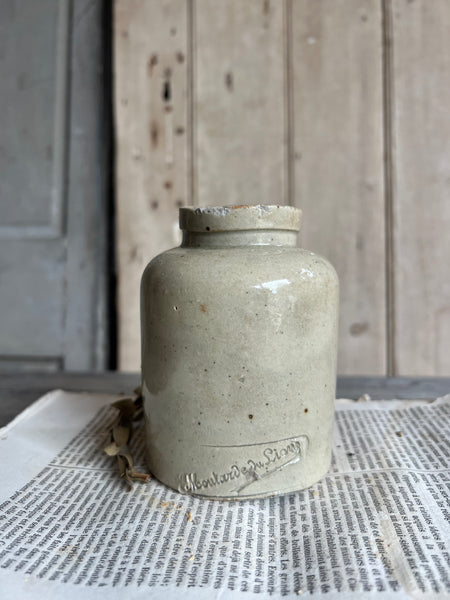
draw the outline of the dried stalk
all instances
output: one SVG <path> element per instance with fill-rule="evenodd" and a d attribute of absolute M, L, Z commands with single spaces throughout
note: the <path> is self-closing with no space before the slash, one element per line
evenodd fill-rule
<path fill-rule="evenodd" d="M 113 403 L 112 406 L 119 411 L 119 416 L 110 431 L 110 441 L 103 450 L 110 456 L 115 456 L 117 461 L 120 475 L 126 482 L 130 491 L 133 486 L 133 480 L 148 482 L 152 475 L 139 472 L 134 469 L 133 459 L 128 444 L 131 438 L 133 431 L 133 423 L 141 419 L 143 415 L 143 400 L 140 387 L 134 391 L 135 399 L 130 398 L 122 399 Z"/>

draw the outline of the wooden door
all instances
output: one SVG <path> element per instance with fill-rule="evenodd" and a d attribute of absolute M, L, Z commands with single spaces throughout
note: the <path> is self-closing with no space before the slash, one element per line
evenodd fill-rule
<path fill-rule="evenodd" d="M 0 370 L 77 370 L 105 368 L 107 362 L 105 217 L 104 190 L 100 174 L 104 157 L 102 142 L 102 29 L 103 7 L 100 1 L 6 0 L 0 3 L 0 190 Z"/>

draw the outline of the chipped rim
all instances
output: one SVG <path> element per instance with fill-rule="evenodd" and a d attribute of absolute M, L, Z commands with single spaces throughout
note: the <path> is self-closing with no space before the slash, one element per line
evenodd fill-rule
<path fill-rule="evenodd" d="M 179 211 L 179 221 L 180 229 L 188 231 L 210 233 L 235 230 L 270 229 L 300 231 L 302 213 L 300 209 L 286 205 L 231 205 L 229 206 L 182 207 Z"/>

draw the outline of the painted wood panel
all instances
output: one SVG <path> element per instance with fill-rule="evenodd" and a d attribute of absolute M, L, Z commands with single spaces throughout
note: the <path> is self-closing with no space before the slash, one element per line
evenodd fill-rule
<path fill-rule="evenodd" d="M 67 151 L 68 157 L 67 165 L 69 184 L 67 188 L 66 226 L 65 231 L 66 241 L 65 304 L 63 350 L 65 369 L 75 371 L 102 370 L 108 367 L 111 351 L 109 347 L 110 319 L 108 312 L 108 279 L 107 238 L 109 234 L 108 220 L 111 209 L 105 182 L 112 174 L 108 164 L 108 155 L 110 148 L 108 115 L 104 113 L 110 101 L 111 87 L 106 83 L 108 67 L 98 68 L 104 60 L 105 34 L 102 21 L 104 8 L 102 0 L 76 0 L 73 5 L 72 18 L 71 45 L 69 138 Z"/>
<path fill-rule="evenodd" d="M 397 374 L 437 375 L 450 373 L 450 238 L 448 234 L 450 226 L 450 4 L 447 0 L 423 1 L 395 0 L 387 5 L 390 15 L 392 47 L 392 82 L 393 92 L 391 100 L 393 153 L 394 265 L 395 299 L 394 327 L 395 337 L 395 365 Z"/>
<path fill-rule="evenodd" d="M 187 37 L 188 23 L 187 2 L 175 0 L 118 0 L 115 4 L 114 26 L 116 146 L 116 224 L 117 228 L 119 341 L 119 368 L 126 370 L 138 369 L 140 365 L 139 288 L 142 272 L 147 262 L 160 252 L 178 244 L 180 237 L 178 231 L 178 208 L 189 202 L 188 149 L 188 112 Z"/>
<path fill-rule="evenodd" d="M 2 82 L 0 121 L 0 165 L 2 174 L 0 180 L 0 196 L 2 203 L 0 234 L 2 239 L 31 237 L 44 239 L 60 236 L 60 221 L 64 200 L 60 177 L 62 165 L 60 155 L 64 145 L 64 128 L 66 84 L 67 37 L 69 30 L 69 2 L 61 2 L 59 9 L 50 0 L 37 0 L 31 3 L 15 0 L 0 3 L 0 77 Z"/>
<path fill-rule="evenodd" d="M 292 45 L 291 68 L 293 87 L 291 128 L 293 132 L 291 151 L 294 173 L 293 192 L 295 203 L 305 211 L 300 244 L 329 258 L 338 272 L 341 288 L 340 299 L 339 372 L 353 374 L 381 374 L 386 372 L 386 316 L 383 145 L 382 34 L 380 4 L 371 0 L 296 0 L 290 4 Z"/>
<path fill-rule="evenodd" d="M 194 136 L 193 140 L 194 178 L 194 203 L 201 205 L 253 204 L 288 204 L 286 146 L 287 117 L 286 111 L 285 2 L 268 0 L 214 2 L 210 0 L 196 0 L 193 4 L 193 59 L 194 63 L 193 102 Z"/>
<path fill-rule="evenodd" d="M 0 131 L 0 308 L 1 324 L 0 347 L 0 371 L 52 371 L 64 369 L 103 369 L 107 366 L 106 329 L 106 273 L 104 267 L 106 216 L 103 192 L 99 183 L 99 172 L 105 148 L 101 130 L 103 75 L 99 66 L 102 60 L 102 0 L 61 0 L 57 2 L 50 0 L 8 0 L 0 3 Z"/>
<path fill-rule="evenodd" d="M 61 234 L 61 216 L 66 203 L 63 190 L 59 183 L 66 177 L 65 162 L 56 150 L 63 153 L 66 146 L 67 80 L 66 76 L 70 22 L 70 4 L 62 1 L 59 7 L 46 0 L 40 0 L 36 3 L 18 2 L 0 3 L 0 56 L 1 98 L 0 125 L 2 133 L 0 144 L 0 194 L 1 206 L 0 243 L 0 307 L 1 321 L 0 354 L 4 369 L 23 370 L 25 362 L 34 367 L 44 364 L 51 369 L 57 369 L 62 362 L 64 329 L 65 250 Z"/>
<path fill-rule="evenodd" d="M 0 303 L 1 319 L 0 356 L 3 360 L 8 359 L 20 363 L 24 360 L 31 361 L 35 359 L 40 362 L 43 358 L 52 359 L 63 356 L 64 319 L 65 250 L 60 240 L 0 240 Z"/>
<path fill-rule="evenodd" d="M 117 192 L 120 358 L 121 369 L 139 368 L 139 278 L 147 260 L 177 242 L 177 208 L 181 204 L 291 203 L 305 211 L 300 244 L 327 256 L 337 268 L 341 283 L 341 315 L 339 349 L 339 372 L 351 374 L 447 374 L 449 370 L 450 298 L 446 264 L 450 248 L 445 231 L 450 223 L 448 200 L 450 120 L 447 113 L 450 102 L 450 6 L 447 0 L 382 0 L 331 0 L 237 1 L 192 0 L 188 1 L 118 0 L 115 5 Z"/>

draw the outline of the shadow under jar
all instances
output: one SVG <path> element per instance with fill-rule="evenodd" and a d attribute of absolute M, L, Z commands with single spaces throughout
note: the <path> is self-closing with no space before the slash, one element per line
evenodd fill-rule
<path fill-rule="evenodd" d="M 288 206 L 260 206 L 180 208 L 180 227 L 183 231 L 182 245 L 155 257 L 144 271 L 141 287 L 142 382 L 146 421 L 147 457 L 150 470 L 160 481 L 182 493 L 225 499 L 247 499 L 287 493 L 308 487 L 325 475 L 330 464 L 336 373 L 338 297 L 338 278 L 333 268 L 323 257 L 296 247 L 297 234 L 300 228 L 301 210 Z"/>

